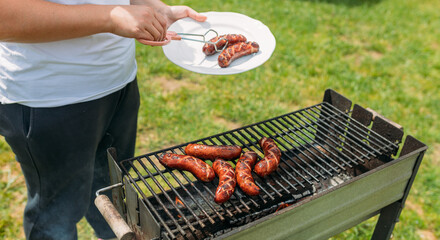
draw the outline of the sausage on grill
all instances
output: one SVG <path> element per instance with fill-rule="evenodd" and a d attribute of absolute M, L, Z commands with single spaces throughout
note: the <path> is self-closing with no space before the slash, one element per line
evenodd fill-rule
<path fill-rule="evenodd" d="M 240 34 L 226 34 L 219 36 L 215 37 L 208 41 L 215 43 L 216 42 L 215 46 L 216 44 L 218 50 L 222 49 L 225 45 L 227 42 L 229 46 L 239 42 L 245 42 L 247 41 L 246 37 Z M 209 56 L 215 54 L 216 52 L 215 48 L 214 44 L 211 44 L 205 43 L 205 44 L 202 49 L 205 54 L 205 55 Z M 219 41 L 217 40 L 222 39 Z"/>
<path fill-rule="evenodd" d="M 264 137 L 259 140 L 259 143 L 264 152 L 265 156 L 262 160 L 257 163 L 254 169 L 254 170 L 260 177 L 264 177 L 270 174 L 276 170 L 279 164 L 281 155 L 281 151 L 273 140 L 269 138 Z"/>
<path fill-rule="evenodd" d="M 240 146 L 232 145 L 214 145 L 192 144 L 188 144 L 185 149 L 185 154 L 192 156 L 205 160 L 214 160 L 218 158 L 223 159 L 228 161 L 236 159 L 240 156 L 242 148 Z"/>
<path fill-rule="evenodd" d="M 216 191 L 214 201 L 219 204 L 221 204 L 229 200 L 229 199 L 232 195 L 235 189 L 236 184 L 236 180 L 234 170 L 232 166 L 227 162 L 221 159 L 216 159 L 213 164 L 213 168 L 215 173 L 216 173 L 219 178 L 219 184 Z"/>
<path fill-rule="evenodd" d="M 256 196 L 260 193 L 260 189 L 255 183 L 251 173 L 254 165 L 257 160 L 257 155 L 256 153 L 252 151 L 248 151 L 243 154 L 238 161 L 236 165 L 235 172 L 235 173 L 239 187 L 247 194 L 252 196 Z"/>
<path fill-rule="evenodd" d="M 215 174 L 213 168 L 209 165 L 203 161 L 197 158 L 192 156 L 182 155 L 170 153 L 166 153 L 159 158 L 160 163 L 164 166 L 181 170 L 189 171 L 199 179 L 205 182 L 210 182 L 215 178 Z"/>
<path fill-rule="evenodd" d="M 255 53 L 259 51 L 259 44 L 255 42 L 240 42 L 233 45 L 228 45 L 228 47 L 224 50 L 220 54 L 218 58 L 218 63 L 220 67 L 224 68 L 228 67 L 231 63 L 233 61 L 241 57 Z"/>

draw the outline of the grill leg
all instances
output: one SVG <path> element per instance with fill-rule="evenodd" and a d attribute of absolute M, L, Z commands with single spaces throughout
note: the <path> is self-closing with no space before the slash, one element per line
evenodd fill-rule
<path fill-rule="evenodd" d="M 407 185 L 402 199 L 391 204 L 381 209 L 380 215 L 373 234 L 371 240 L 386 240 L 390 239 L 393 230 L 395 225 L 399 220 L 400 215 L 405 203 L 409 193 L 411 187 L 413 183 L 426 150 L 426 146 L 422 143 L 410 136 L 408 136 L 406 140 L 403 148 L 400 155 L 405 154 L 411 151 L 414 151 L 413 147 L 425 147 L 425 150 L 419 153 L 411 176 Z"/>
<path fill-rule="evenodd" d="M 391 204 L 387 206 L 382 209 L 377 223 L 373 234 L 371 239 L 374 240 L 385 240 L 390 239 L 392 233 L 395 226 L 396 222 L 398 222 L 400 214 L 402 210 L 402 205 L 399 201 Z"/>

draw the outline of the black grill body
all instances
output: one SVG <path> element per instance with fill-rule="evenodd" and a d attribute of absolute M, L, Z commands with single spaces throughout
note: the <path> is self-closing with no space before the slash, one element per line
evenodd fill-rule
<path fill-rule="evenodd" d="M 183 155 L 186 143 L 132 158 L 118 161 L 115 150 L 109 148 L 109 160 L 112 183 L 124 186 L 113 190 L 113 203 L 139 239 L 282 239 L 286 238 L 303 239 L 325 239 L 358 224 L 376 214 L 380 215 L 373 239 L 388 239 L 399 216 L 427 147 L 415 138 L 408 136 L 400 149 L 401 141 L 404 134 L 403 129 L 370 109 L 365 109 L 332 90 L 326 90 L 323 102 L 294 112 L 212 136 L 190 142 L 211 145 L 240 145 L 244 151 L 253 150 L 263 159 L 264 154 L 257 141 L 262 137 L 273 138 L 282 152 L 281 161 L 277 171 L 262 179 L 253 174 L 257 184 L 262 190 L 260 196 L 250 197 L 237 188 L 230 200 L 220 206 L 213 201 L 218 178 L 209 183 L 200 182 L 189 172 L 166 168 L 157 161 L 161 154 L 169 152 Z M 236 160 L 229 162 L 235 166 Z"/>

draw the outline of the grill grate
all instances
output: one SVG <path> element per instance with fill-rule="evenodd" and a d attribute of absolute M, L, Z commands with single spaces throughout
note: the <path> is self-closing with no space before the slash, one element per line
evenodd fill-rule
<path fill-rule="evenodd" d="M 121 168 L 156 220 L 171 239 L 181 237 L 198 239 L 208 237 L 217 231 L 223 231 L 227 228 L 241 225 L 276 211 L 280 204 L 292 203 L 314 192 L 316 184 L 377 158 L 391 158 L 398 148 L 398 143 L 389 141 L 358 121 L 349 116 L 350 112 L 343 112 L 326 102 L 234 130 L 204 138 L 193 142 L 211 145 L 240 145 L 244 151 L 252 150 L 258 154 L 260 160 L 264 155 L 258 144 L 260 137 L 269 137 L 275 140 L 282 152 L 280 165 L 277 171 L 263 179 L 254 174 L 254 178 L 261 191 L 259 196 L 249 197 L 237 187 L 235 192 L 229 201 L 222 205 L 216 204 L 213 200 L 218 178 L 209 184 L 198 181 L 188 172 L 164 168 L 158 161 L 159 155 L 166 152 L 182 154 L 187 143 L 122 161 Z M 214 224 L 220 221 L 224 224 Z"/>

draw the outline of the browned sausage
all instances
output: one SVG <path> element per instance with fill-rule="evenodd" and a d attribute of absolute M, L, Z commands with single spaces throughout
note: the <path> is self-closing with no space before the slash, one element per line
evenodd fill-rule
<path fill-rule="evenodd" d="M 264 137 L 259 140 L 259 143 L 264 152 L 265 156 L 262 160 L 257 163 L 254 169 L 254 170 L 260 177 L 264 177 L 270 174 L 276 170 L 279 164 L 280 159 L 281 155 L 281 151 L 273 140 L 269 138 Z"/>
<path fill-rule="evenodd" d="M 228 46 L 240 42 L 245 42 L 247 41 L 246 37 L 240 34 L 225 34 L 227 35 L 223 35 L 216 37 L 215 37 L 208 41 L 215 43 L 216 42 L 215 46 L 216 44 L 218 50 L 221 50 L 225 45 L 227 41 L 228 45 Z M 215 47 L 214 44 L 211 44 L 206 43 L 203 47 L 203 52 L 208 56 L 212 55 L 216 53 Z M 222 39 L 219 41 L 217 40 Z"/>
<path fill-rule="evenodd" d="M 240 156 L 242 148 L 240 146 L 232 145 L 214 145 L 192 144 L 188 144 L 185 149 L 185 154 L 192 156 L 205 160 L 214 160 L 218 158 L 223 159 L 228 161 L 236 159 Z"/>
<path fill-rule="evenodd" d="M 209 165 L 203 161 L 195 157 L 170 153 L 166 153 L 159 158 L 160 163 L 164 166 L 181 170 L 189 171 L 199 179 L 205 182 L 210 182 L 215 178 L 215 174 L 213 168 Z"/>
<path fill-rule="evenodd" d="M 254 165 L 257 160 L 257 155 L 256 153 L 252 151 L 248 151 L 243 154 L 238 161 L 236 165 L 235 172 L 238 184 L 243 191 L 244 192 L 249 195 L 254 196 L 258 195 L 260 193 L 260 189 L 255 183 L 251 173 Z"/>
<path fill-rule="evenodd" d="M 224 68 L 228 67 L 231 63 L 233 61 L 241 57 L 255 53 L 259 51 L 259 47 L 258 43 L 254 42 L 240 42 L 233 45 L 230 45 L 223 51 L 220 54 L 218 58 L 218 63 L 220 67 Z"/>
<path fill-rule="evenodd" d="M 234 170 L 232 166 L 227 162 L 221 159 L 218 159 L 214 161 L 213 166 L 214 172 L 216 173 L 219 178 L 219 184 L 216 191 L 214 201 L 219 204 L 221 204 L 229 200 L 229 199 L 232 195 L 235 189 L 236 184 L 236 180 Z"/>

